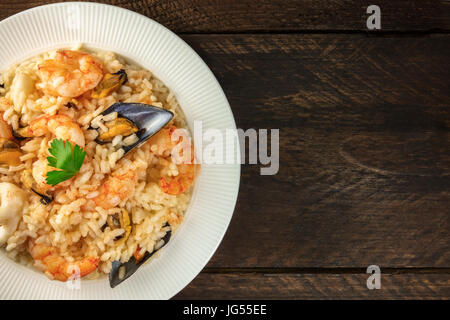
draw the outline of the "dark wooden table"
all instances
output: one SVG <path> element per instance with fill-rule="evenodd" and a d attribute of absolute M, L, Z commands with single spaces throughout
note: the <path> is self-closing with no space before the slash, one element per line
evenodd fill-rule
<path fill-rule="evenodd" d="M 305 299 L 450 298 L 450 1 L 413 0 L 341 1 L 315 0 L 298 1 L 292 0 L 112 0 L 103 2 L 118 5 L 149 16 L 177 33 L 195 49 L 214 72 L 229 99 L 238 128 L 280 128 L 280 172 L 274 176 L 260 176 L 258 165 L 244 165 L 238 202 L 231 224 L 219 249 L 199 276 L 174 298 L 181 299 L 199 299 L 222 298 Z M 20 11 L 49 1 L 0 0 L 0 20 Z M 368 32 L 366 8 L 373 3 L 381 7 L 381 30 Z M 368 290 L 366 267 L 374 264 L 381 267 L 381 290 Z"/>

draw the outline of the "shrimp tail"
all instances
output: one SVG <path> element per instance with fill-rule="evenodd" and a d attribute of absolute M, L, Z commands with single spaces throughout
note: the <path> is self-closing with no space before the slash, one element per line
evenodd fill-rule
<path fill-rule="evenodd" d="M 66 282 L 64 281 L 72 280 L 83 277 L 95 271 L 98 267 L 100 258 L 96 257 L 88 257 L 71 263 L 59 255 L 56 248 L 34 243 L 30 240 L 28 244 L 28 249 L 32 257 L 40 268 L 49 276 L 56 280 Z"/>

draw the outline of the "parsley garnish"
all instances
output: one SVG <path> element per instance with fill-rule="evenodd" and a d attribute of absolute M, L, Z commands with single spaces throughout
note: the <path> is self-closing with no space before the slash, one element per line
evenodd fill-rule
<path fill-rule="evenodd" d="M 80 146 L 76 145 L 73 148 L 69 141 L 64 141 L 61 139 L 55 139 L 51 142 L 51 146 L 49 149 L 49 153 L 54 157 L 47 157 L 48 165 L 61 170 L 49 171 L 46 176 L 46 180 L 47 184 L 54 186 L 73 177 L 80 169 L 84 160 L 86 153 Z"/>

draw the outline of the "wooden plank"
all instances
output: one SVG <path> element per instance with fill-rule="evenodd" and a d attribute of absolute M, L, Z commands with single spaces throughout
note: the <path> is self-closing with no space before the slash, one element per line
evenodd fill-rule
<path fill-rule="evenodd" d="M 229 99 L 239 128 L 280 128 L 280 170 L 276 176 L 260 176 L 258 166 L 243 165 L 239 199 L 231 224 L 222 244 L 208 265 L 214 267 L 362 267 L 375 264 L 385 267 L 448 267 L 450 263 L 450 148 L 450 80 L 450 43 L 448 35 L 432 37 L 367 37 L 360 35 L 187 35 L 183 38 L 203 57 L 216 75 Z"/>
<path fill-rule="evenodd" d="M 173 299 L 313 299 L 450 299 L 450 274 L 381 274 L 381 289 L 369 290 L 366 284 L 369 274 L 238 274 L 213 274 L 203 273 L 198 276 L 182 291 Z"/>
<path fill-rule="evenodd" d="M 318 30 L 322 31 L 333 30 L 349 30 L 366 31 L 367 7 L 373 3 L 368 0 L 357 1 L 299 0 L 229 0 L 225 1 L 209 0 L 143 0 L 139 1 L 129 0 L 104 0 L 99 2 L 116 5 L 141 13 L 161 23 L 175 32 L 193 33 L 240 32 L 253 32 Z M 448 1 L 442 0 L 377 0 L 376 4 L 382 9 L 382 31 L 428 30 L 438 29 L 445 30 L 450 30 L 450 5 Z M 61 0 L 33 0 L 29 1 L 19 0 L 3 0 L 0 4 L 0 20 L 26 9 L 43 4 L 58 2 Z"/>

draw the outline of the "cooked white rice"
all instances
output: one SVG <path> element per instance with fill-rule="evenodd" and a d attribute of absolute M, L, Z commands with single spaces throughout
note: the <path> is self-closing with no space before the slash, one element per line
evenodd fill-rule
<path fill-rule="evenodd" d="M 83 131 L 86 141 L 85 149 L 87 156 L 78 174 L 62 187 L 56 188 L 53 202 L 47 205 L 40 204 L 40 197 L 28 191 L 28 202 L 25 206 L 17 229 L 8 239 L 3 249 L 7 256 L 21 263 L 38 266 L 31 258 L 27 246 L 29 242 L 47 245 L 58 249 L 60 255 L 68 261 L 74 261 L 91 256 L 100 258 L 99 268 L 88 277 L 93 278 L 111 271 L 111 262 L 118 260 L 124 262 L 128 261 L 138 247 L 151 252 L 163 245 L 161 240 L 170 228 L 164 225 L 168 222 L 173 230 L 181 223 L 191 197 L 191 192 L 186 192 L 179 195 L 170 195 L 163 192 L 159 184 L 160 174 L 171 170 L 176 175 L 176 168 L 167 157 L 159 156 L 154 152 L 158 147 L 147 143 L 125 156 L 122 147 L 134 144 L 138 140 L 135 134 L 126 137 L 116 136 L 111 144 L 99 145 L 94 141 L 98 135 L 97 130 L 89 130 L 89 126 L 105 131 L 105 122 L 113 120 L 118 114 L 111 114 L 103 117 L 99 114 L 115 102 L 136 102 L 150 104 L 172 111 L 175 115 L 172 123 L 181 128 L 187 127 L 183 114 L 174 94 L 149 71 L 127 61 L 113 52 L 92 52 L 102 61 L 104 72 L 113 73 L 125 68 L 129 81 L 117 91 L 101 99 L 86 97 L 78 99 L 78 107 L 65 107 L 71 98 L 56 97 L 45 94 L 34 86 L 24 94 L 12 85 L 15 77 L 20 74 L 25 74 L 36 83 L 38 79 L 36 72 L 39 63 L 55 54 L 49 52 L 26 61 L 8 69 L 2 73 L 4 88 L 0 88 L 0 110 L 3 114 L 3 119 L 15 130 L 28 124 L 33 120 L 43 115 L 64 114 L 77 121 Z M 99 189 L 112 172 L 126 172 L 134 169 L 138 178 L 133 194 L 124 201 L 118 200 L 118 206 L 110 209 L 105 209 L 95 205 L 93 199 L 99 195 Z M 24 189 L 19 175 L 23 170 L 32 169 L 37 159 L 45 160 L 48 155 L 48 149 L 54 136 L 48 135 L 26 140 L 21 143 L 22 157 L 22 164 L 16 167 L 0 167 L 0 182 L 10 182 Z M 125 233 L 124 229 L 111 229 L 105 226 L 108 216 L 120 213 L 121 207 L 129 211 L 132 222 L 132 233 L 125 243 L 118 244 L 117 238 Z"/>

